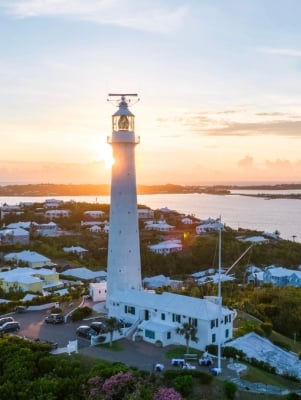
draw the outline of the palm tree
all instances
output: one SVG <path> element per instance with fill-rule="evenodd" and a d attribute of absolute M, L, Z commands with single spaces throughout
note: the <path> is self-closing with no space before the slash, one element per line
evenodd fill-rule
<path fill-rule="evenodd" d="M 112 346 L 113 335 L 115 331 L 121 332 L 120 331 L 120 323 L 117 318 L 113 317 L 110 317 L 110 318 L 106 320 L 106 329 L 108 333 L 109 331 L 110 337 L 110 346 Z"/>
<path fill-rule="evenodd" d="M 179 327 L 176 329 L 176 333 L 181 335 L 184 336 L 186 343 L 186 353 L 189 354 L 189 346 L 190 340 L 194 341 L 196 343 L 198 342 L 198 338 L 196 336 L 197 328 L 192 325 L 189 323 L 183 323 L 181 327 Z"/>

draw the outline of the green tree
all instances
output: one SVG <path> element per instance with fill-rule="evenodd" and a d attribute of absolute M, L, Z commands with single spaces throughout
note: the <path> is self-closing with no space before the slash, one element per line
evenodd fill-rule
<path fill-rule="evenodd" d="M 176 329 L 176 333 L 184 337 L 186 344 L 186 352 L 188 355 L 189 351 L 189 347 L 190 341 L 194 341 L 196 344 L 198 341 L 198 337 L 197 339 L 196 334 L 197 330 L 196 327 L 189 323 L 184 322 L 181 326 Z"/>
<path fill-rule="evenodd" d="M 110 346 L 112 346 L 113 336 L 114 332 L 116 331 L 120 332 L 120 324 L 117 318 L 113 317 L 110 317 L 106 322 L 106 327 L 107 331 L 110 335 Z"/>

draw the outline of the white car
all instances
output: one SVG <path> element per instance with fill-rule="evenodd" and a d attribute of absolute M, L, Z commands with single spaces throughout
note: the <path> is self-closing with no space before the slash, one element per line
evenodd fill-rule
<path fill-rule="evenodd" d="M 186 362 L 182 367 L 182 369 L 184 369 L 195 370 L 196 368 L 197 367 L 191 364 Z"/>
<path fill-rule="evenodd" d="M 157 372 L 161 372 L 163 371 L 165 367 L 164 364 L 160 363 L 158 363 L 154 365 L 154 371 Z"/>

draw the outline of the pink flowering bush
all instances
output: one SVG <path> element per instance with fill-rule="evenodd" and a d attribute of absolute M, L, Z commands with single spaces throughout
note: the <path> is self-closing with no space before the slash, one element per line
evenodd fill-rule
<path fill-rule="evenodd" d="M 124 398 L 125 394 L 132 392 L 136 384 L 136 380 L 133 376 L 131 372 L 120 372 L 106 379 L 103 384 L 101 390 L 103 397 L 103 399 L 108 400 L 119 400 Z"/>
<path fill-rule="evenodd" d="M 172 388 L 166 388 L 162 387 L 157 390 L 153 397 L 153 400 L 182 400 L 182 396 L 176 390 Z"/>

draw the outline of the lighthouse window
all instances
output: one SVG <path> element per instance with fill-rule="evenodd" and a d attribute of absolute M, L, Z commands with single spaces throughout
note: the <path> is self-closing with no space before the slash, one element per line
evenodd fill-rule
<path fill-rule="evenodd" d="M 212 343 L 215 343 L 216 341 L 216 334 L 212 334 Z"/>

